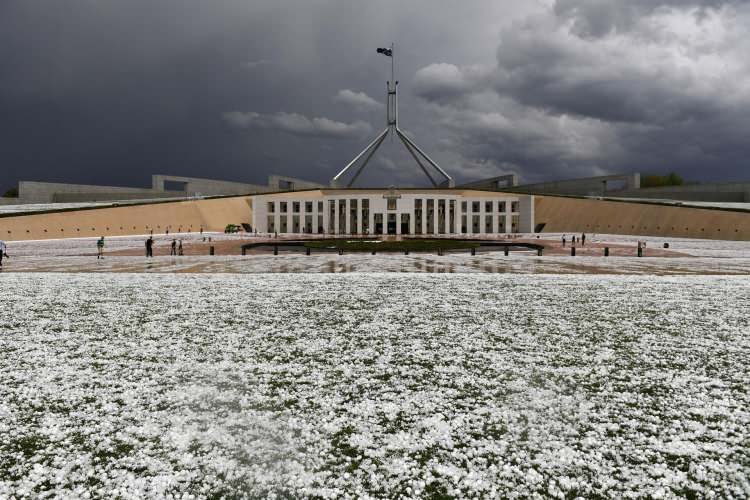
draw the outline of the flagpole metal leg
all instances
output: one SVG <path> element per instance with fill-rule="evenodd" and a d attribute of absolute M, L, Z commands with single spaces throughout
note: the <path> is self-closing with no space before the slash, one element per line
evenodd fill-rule
<path fill-rule="evenodd" d="M 378 141 L 371 150 L 356 173 L 346 187 L 351 187 L 363 171 L 367 165 L 369 161 L 385 139 L 387 135 L 382 133 Z"/>
<path fill-rule="evenodd" d="M 396 129 L 397 133 L 411 146 L 431 165 L 443 176 L 448 183 L 448 187 L 453 187 L 454 183 L 453 179 L 435 162 L 422 150 L 399 129 Z"/>
<path fill-rule="evenodd" d="M 422 163 L 416 154 L 409 145 L 401 134 L 397 130 L 397 135 L 401 140 L 406 148 L 412 156 L 416 162 L 428 178 L 433 186 L 434 187 L 438 186 L 436 182 Z"/>
<path fill-rule="evenodd" d="M 387 128 L 377 137 L 363 150 L 343 169 L 331 180 L 331 185 L 335 187 L 338 186 L 338 182 L 341 177 L 363 156 L 389 133 L 389 129 Z"/>

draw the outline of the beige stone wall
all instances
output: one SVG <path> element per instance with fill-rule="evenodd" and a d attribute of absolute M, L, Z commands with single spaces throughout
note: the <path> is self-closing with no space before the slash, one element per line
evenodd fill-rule
<path fill-rule="evenodd" d="M 535 224 L 545 223 L 544 232 L 577 232 L 623 234 L 735 240 L 750 240 L 750 212 L 737 212 L 718 210 L 624 202 L 544 196 L 536 196 L 535 209 Z"/>
<path fill-rule="evenodd" d="M 165 233 L 168 227 L 171 232 L 199 231 L 202 226 L 205 231 L 223 231 L 227 224 L 251 223 L 252 217 L 250 197 L 243 196 L 227 198 L 186 201 L 106 208 L 96 208 L 45 214 L 33 214 L 0 218 L 0 238 L 9 241 L 59 238 L 145 234 L 153 228 L 154 233 Z"/>

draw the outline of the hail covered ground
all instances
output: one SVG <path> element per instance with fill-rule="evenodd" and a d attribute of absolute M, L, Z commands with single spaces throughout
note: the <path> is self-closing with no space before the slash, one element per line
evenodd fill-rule
<path fill-rule="evenodd" d="M 672 247 L 697 257 L 636 258 L 503 256 L 502 252 L 482 255 L 368 255 L 193 257 L 157 257 L 147 265 L 141 256 L 109 256 L 97 264 L 91 240 L 10 244 L 0 294 L 0 497 L 259 497 L 610 497 L 747 497 L 750 493 L 750 244 L 679 240 Z M 124 238 L 107 242 L 111 250 L 140 246 L 141 242 Z"/>

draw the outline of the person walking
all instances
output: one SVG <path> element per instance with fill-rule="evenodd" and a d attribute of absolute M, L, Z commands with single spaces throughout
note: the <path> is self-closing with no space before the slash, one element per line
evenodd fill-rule
<path fill-rule="evenodd" d="M 146 253 L 146 257 L 153 257 L 153 243 L 154 243 L 153 239 L 150 235 L 149 238 L 145 241 Z"/>
<path fill-rule="evenodd" d="M 96 244 L 97 248 L 97 259 L 102 259 L 103 257 L 104 241 L 104 237 L 102 236 L 97 240 Z"/>
<path fill-rule="evenodd" d="M 581 238 L 581 246 L 585 246 L 586 237 L 585 233 L 582 233 Z"/>
<path fill-rule="evenodd" d="M 562 238 L 562 247 L 565 247 L 566 245 L 566 235 L 563 235 Z"/>
<path fill-rule="evenodd" d="M 5 241 L 1 240 L 0 241 L 0 267 L 2 267 L 3 257 L 8 257 L 7 253 L 6 252 L 7 247 Z"/>
<path fill-rule="evenodd" d="M 176 246 L 177 244 L 175 239 L 174 238 L 171 244 L 171 250 L 170 255 L 177 255 L 176 248 Z"/>
<path fill-rule="evenodd" d="M 182 240 L 179 240 L 178 253 L 179 256 L 183 256 L 183 244 Z"/>

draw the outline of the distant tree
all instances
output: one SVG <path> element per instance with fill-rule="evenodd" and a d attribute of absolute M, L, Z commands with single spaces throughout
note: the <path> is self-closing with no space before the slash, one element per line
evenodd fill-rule
<path fill-rule="evenodd" d="M 14 187 L 9 189 L 4 193 L 3 197 L 10 198 L 16 198 L 19 196 L 18 189 Z"/>
<path fill-rule="evenodd" d="M 654 174 L 643 176 L 641 179 L 641 188 L 654 187 L 676 186 L 685 184 L 683 178 L 674 172 L 670 172 L 668 175 L 662 175 Z"/>
<path fill-rule="evenodd" d="M 668 185 L 672 186 L 676 186 L 681 185 L 684 183 L 683 178 L 674 172 L 670 172 L 668 175 Z"/>

